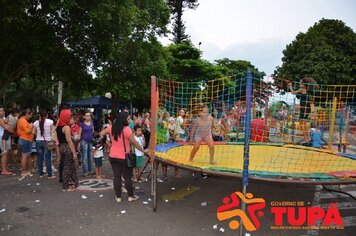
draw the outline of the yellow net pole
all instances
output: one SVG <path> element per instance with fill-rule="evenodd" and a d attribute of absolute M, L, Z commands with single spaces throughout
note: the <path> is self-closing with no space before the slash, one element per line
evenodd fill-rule
<path fill-rule="evenodd" d="M 337 103 L 337 99 L 338 98 L 334 97 L 332 108 L 331 119 L 330 130 L 329 139 L 328 148 L 331 152 L 332 148 L 332 143 L 334 131 L 335 121 L 336 113 Z"/>

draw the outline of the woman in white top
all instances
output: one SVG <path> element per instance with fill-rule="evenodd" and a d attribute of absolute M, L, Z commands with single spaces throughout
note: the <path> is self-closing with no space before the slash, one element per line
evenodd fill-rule
<path fill-rule="evenodd" d="M 47 118 L 48 115 L 46 111 L 41 111 L 40 114 L 40 119 L 35 121 L 34 126 L 36 137 L 36 147 L 38 155 L 38 162 L 39 172 L 40 178 L 44 176 L 43 168 L 43 164 L 44 160 L 46 164 L 46 169 L 47 175 L 49 179 L 54 179 L 55 177 L 52 173 L 52 167 L 51 152 L 47 147 L 46 142 L 48 142 L 52 140 L 51 136 L 51 132 L 53 129 L 53 121 Z"/>

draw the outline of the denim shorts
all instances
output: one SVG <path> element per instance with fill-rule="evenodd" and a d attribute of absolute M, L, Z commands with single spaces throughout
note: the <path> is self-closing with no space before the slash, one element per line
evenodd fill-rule
<path fill-rule="evenodd" d="M 22 153 L 25 154 L 30 154 L 32 150 L 32 142 L 19 138 L 19 144 L 21 148 Z"/>
<path fill-rule="evenodd" d="M 97 168 L 102 167 L 102 157 L 98 157 L 94 158 L 95 165 Z"/>

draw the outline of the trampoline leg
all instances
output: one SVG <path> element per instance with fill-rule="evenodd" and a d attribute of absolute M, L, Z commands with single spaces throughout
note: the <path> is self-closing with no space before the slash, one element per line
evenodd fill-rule
<path fill-rule="evenodd" d="M 139 181 L 140 179 L 143 174 L 144 172 L 145 174 L 145 170 L 147 166 L 150 162 L 151 159 L 148 155 L 149 158 L 146 163 L 142 170 L 137 178 Z M 150 175 L 149 173 L 148 177 Z"/>
<path fill-rule="evenodd" d="M 151 171 L 152 175 L 151 182 L 151 194 L 153 197 L 153 211 L 156 212 L 157 210 L 157 161 L 153 161 L 152 165 L 152 169 Z"/>

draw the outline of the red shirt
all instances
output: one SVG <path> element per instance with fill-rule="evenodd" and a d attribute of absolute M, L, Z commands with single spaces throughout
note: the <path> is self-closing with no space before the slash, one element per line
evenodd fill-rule
<path fill-rule="evenodd" d="M 251 135 L 250 140 L 254 142 L 267 142 L 268 140 L 268 128 L 265 124 L 265 122 L 263 119 L 259 118 L 252 120 L 251 129 Z"/>
<path fill-rule="evenodd" d="M 79 126 L 76 124 L 74 124 L 74 125 L 70 127 L 71 132 L 72 136 L 74 134 L 78 134 L 79 132 Z"/>

